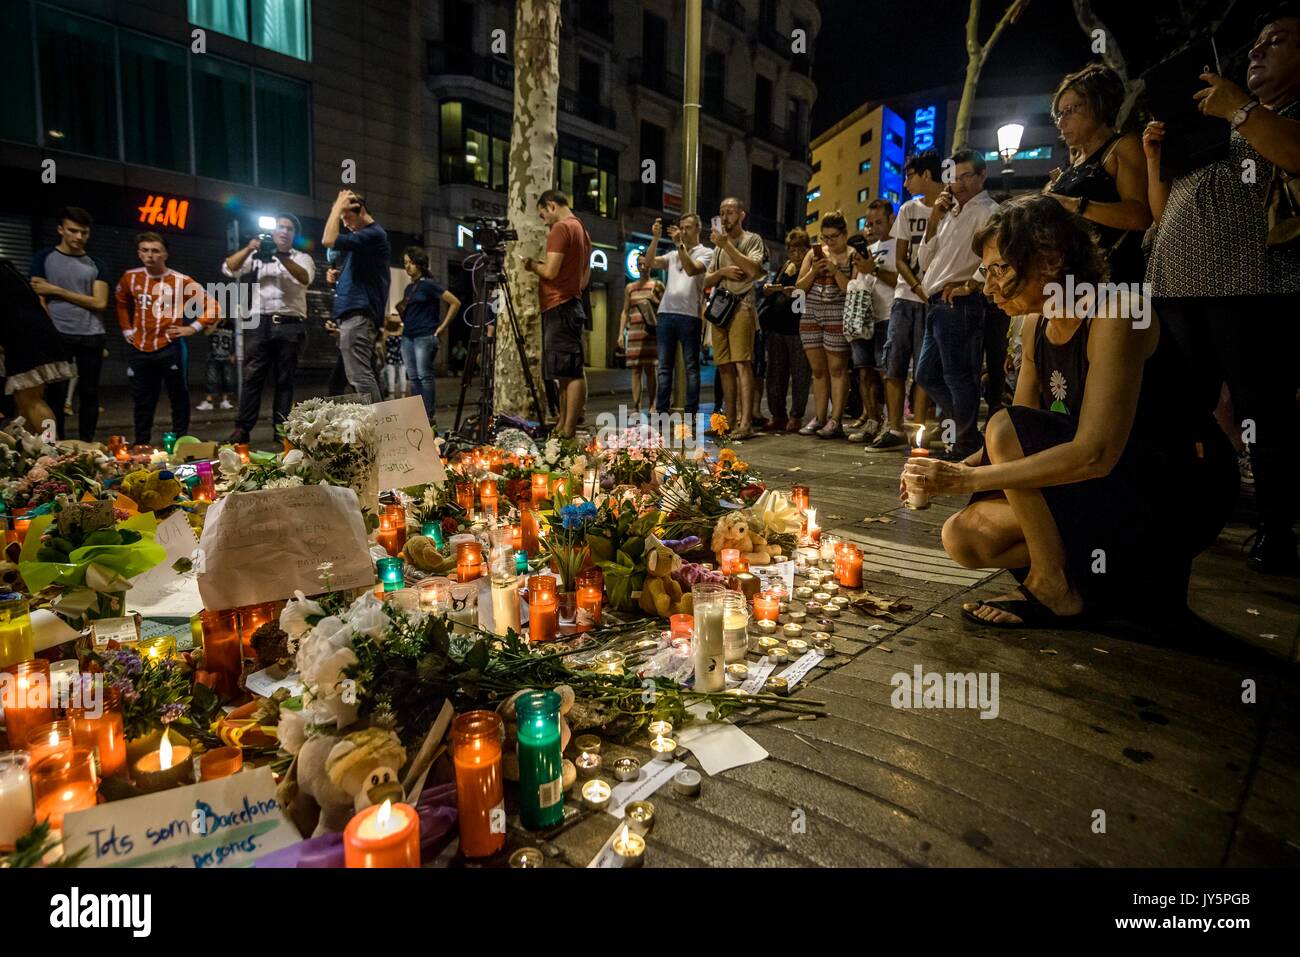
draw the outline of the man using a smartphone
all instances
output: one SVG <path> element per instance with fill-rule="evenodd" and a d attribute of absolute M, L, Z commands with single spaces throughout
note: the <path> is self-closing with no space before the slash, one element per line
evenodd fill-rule
<path fill-rule="evenodd" d="M 704 285 L 708 288 L 718 284 L 741 299 L 725 327 L 712 326 L 712 346 L 718 373 L 721 377 L 726 411 L 733 419 L 731 437 L 737 439 L 753 437 L 751 414 L 753 405 L 754 380 L 752 364 L 757 323 L 754 293 L 755 283 L 765 275 L 763 263 L 766 252 L 761 236 L 744 230 L 746 207 L 741 198 L 729 197 L 721 202 L 715 228 L 711 236 L 714 251 Z"/>
<path fill-rule="evenodd" d="M 683 355 L 686 381 L 685 412 L 688 417 L 698 413 L 700 387 L 701 309 L 709 250 L 699 242 L 700 218 L 693 212 L 682 216 L 678 224 L 669 226 L 667 231 L 674 248 L 664 255 L 657 255 L 662 233 L 662 221 L 656 218 L 651 231 L 652 239 L 646 253 L 650 268 L 667 270 L 667 280 L 657 316 L 656 333 L 658 348 L 657 388 L 655 406 L 657 413 L 669 413 L 672 398 L 676 356 L 679 344 Z"/>
<path fill-rule="evenodd" d="M 389 263 L 390 249 L 387 233 L 372 217 L 362 195 L 351 189 L 341 189 L 326 219 L 322 245 L 338 254 L 333 319 L 339 330 L 339 348 L 348 382 L 353 390 L 377 403 L 383 400 L 374 364 L 376 336 L 387 310 L 390 279 Z"/>

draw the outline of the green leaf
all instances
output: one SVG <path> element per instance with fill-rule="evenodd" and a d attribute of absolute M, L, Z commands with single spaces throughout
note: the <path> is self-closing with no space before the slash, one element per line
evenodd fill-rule
<path fill-rule="evenodd" d="M 486 639 L 478 640 L 465 656 L 464 663 L 466 667 L 480 673 L 486 671 L 490 655 L 490 650 Z"/>

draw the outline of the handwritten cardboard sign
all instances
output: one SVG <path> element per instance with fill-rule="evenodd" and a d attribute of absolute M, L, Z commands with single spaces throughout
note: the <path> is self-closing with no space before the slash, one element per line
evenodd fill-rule
<path fill-rule="evenodd" d="M 67 815 L 64 822 L 65 851 L 70 854 L 88 848 L 82 867 L 174 867 L 192 869 L 248 866 L 260 856 L 295 844 L 301 839 L 276 800 L 274 779 L 269 766 L 216 780 L 110 803 Z"/>
<path fill-rule="evenodd" d="M 446 476 L 422 400 L 418 395 L 404 398 L 374 404 L 379 429 L 378 474 L 378 487 L 383 490 L 429 484 L 440 485 L 445 482 Z"/>
<path fill-rule="evenodd" d="M 209 461 L 215 459 L 217 455 L 217 442 L 192 442 L 178 445 L 173 454 L 173 458 L 182 462 L 201 461 Z"/>
<path fill-rule="evenodd" d="M 196 557 L 199 591 L 206 609 L 225 609 L 291 597 L 297 589 L 311 595 L 329 589 L 344 590 L 372 585 L 376 579 L 362 516 L 355 492 L 347 488 L 319 485 L 231 493 L 209 507 Z M 332 563 L 326 583 L 319 567 L 324 562 Z"/>

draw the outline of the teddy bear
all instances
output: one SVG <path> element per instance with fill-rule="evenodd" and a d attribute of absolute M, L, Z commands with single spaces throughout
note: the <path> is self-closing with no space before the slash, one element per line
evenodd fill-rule
<path fill-rule="evenodd" d="M 691 614 L 693 610 L 693 600 L 689 590 L 684 590 L 674 576 L 681 564 L 680 556 L 663 544 L 651 537 L 647 539 L 647 568 L 645 580 L 641 590 L 639 603 L 643 612 L 665 619 L 675 614 Z"/>
<path fill-rule="evenodd" d="M 356 811 L 400 792 L 400 783 L 394 792 L 392 785 L 399 781 L 397 770 L 405 763 L 406 753 L 396 734 L 390 730 L 371 728 L 341 736 L 326 734 L 310 736 L 302 745 L 295 759 L 291 777 L 296 781 L 296 792 L 283 795 L 289 801 L 282 801 L 295 821 L 309 820 L 311 801 L 320 809 L 313 836 L 342 831 Z"/>
<path fill-rule="evenodd" d="M 765 539 L 751 529 L 745 517 L 738 512 L 731 512 L 719 518 L 712 537 L 711 546 L 720 564 L 722 550 L 728 548 L 736 548 L 749 565 L 767 565 L 782 556 L 778 547 L 769 545 Z"/>
<path fill-rule="evenodd" d="M 141 512 L 154 512 L 175 505 L 182 490 L 182 485 L 170 470 L 151 471 L 142 469 L 131 472 L 121 482 L 121 493 L 135 503 Z"/>

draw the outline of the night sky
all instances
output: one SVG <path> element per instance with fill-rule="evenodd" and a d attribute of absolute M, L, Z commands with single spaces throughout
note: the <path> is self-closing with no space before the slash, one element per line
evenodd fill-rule
<path fill-rule="evenodd" d="M 865 101 L 961 81 L 966 65 L 964 42 L 968 0 L 822 0 L 822 26 L 816 42 L 814 71 L 819 93 L 811 118 L 814 137 Z M 1140 70 L 1195 34 L 1204 33 L 1206 22 L 1232 10 L 1225 31 L 1237 47 L 1252 30 L 1255 15 L 1273 5 L 1262 0 L 1110 0 L 1093 0 L 1093 8 L 1118 38 L 1125 57 Z M 983 77 L 1033 76 L 1048 73 L 1064 75 L 1095 58 L 1090 49 L 1091 41 L 1077 23 L 1071 0 L 1033 0 L 1018 22 L 1006 27 L 984 68 Z M 1010 0 L 982 0 L 980 39 L 986 40 Z"/>

